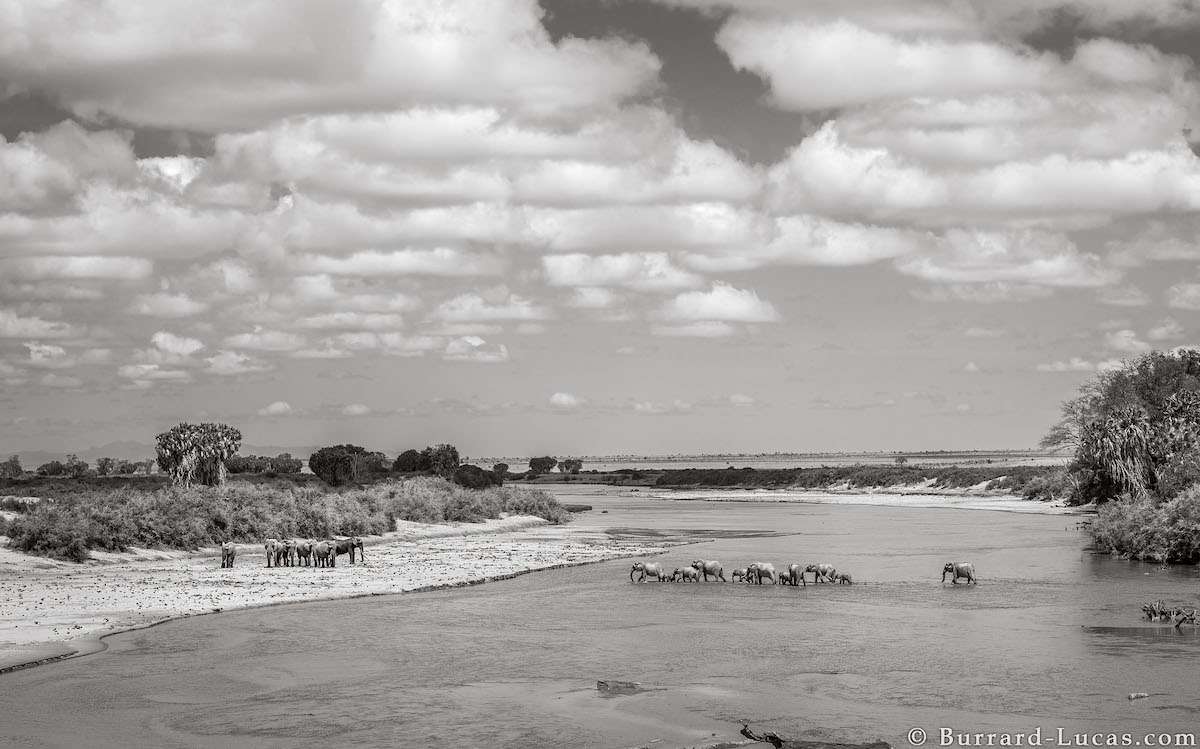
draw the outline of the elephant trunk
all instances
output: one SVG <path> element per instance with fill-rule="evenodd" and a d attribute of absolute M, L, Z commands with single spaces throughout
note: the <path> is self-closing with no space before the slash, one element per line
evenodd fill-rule
<path fill-rule="evenodd" d="M 634 574 L 636 571 L 636 567 L 631 569 L 630 576 L 631 582 L 635 581 L 634 580 Z"/>

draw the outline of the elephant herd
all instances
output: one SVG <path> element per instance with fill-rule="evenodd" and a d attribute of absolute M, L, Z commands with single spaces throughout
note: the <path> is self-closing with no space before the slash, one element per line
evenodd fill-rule
<path fill-rule="evenodd" d="M 271 538 L 265 540 L 264 545 L 266 567 L 291 567 L 296 566 L 335 567 L 337 556 L 347 553 L 352 566 L 358 560 L 365 563 L 365 555 L 361 538 L 357 537 L 318 540 L 300 539 L 288 539 L 282 540 Z M 232 568 L 237 554 L 237 546 L 232 543 L 224 543 L 221 548 L 222 568 Z"/>
<path fill-rule="evenodd" d="M 764 580 L 771 584 L 799 586 L 807 586 L 807 574 L 812 573 L 814 583 L 854 584 L 852 576 L 849 572 L 839 572 L 832 564 L 793 564 L 777 572 L 773 563 L 755 562 L 746 567 L 731 570 L 731 581 L 762 585 Z M 712 560 L 695 560 L 687 567 L 675 568 L 670 574 L 660 563 L 639 561 L 632 565 L 630 579 L 634 582 L 643 582 L 650 578 L 660 582 L 696 582 L 712 580 L 727 582 L 722 564 Z M 967 584 L 977 584 L 973 563 L 965 562 L 947 562 L 943 568 L 942 579 L 943 584 L 948 573 L 952 575 L 951 583 L 957 585 L 960 579 L 965 579 Z M 636 573 L 639 577 L 633 580 Z"/>

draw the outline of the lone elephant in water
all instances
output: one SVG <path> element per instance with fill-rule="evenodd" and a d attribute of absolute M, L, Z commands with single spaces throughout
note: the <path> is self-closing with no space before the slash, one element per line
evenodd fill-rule
<path fill-rule="evenodd" d="M 639 579 L 635 582 L 643 582 L 647 578 L 653 578 L 660 582 L 666 581 L 667 576 L 659 563 L 647 563 L 639 561 L 634 563 L 631 568 L 630 577 L 632 582 L 634 573 L 640 573 Z"/>
<path fill-rule="evenodd" d="M 852 575 L 846 572 L 838 572 L 834 577 L 834 581 L 840 584 L 853 584 Z"/>
<path fill-rule="evenodd" d="M 710 575 L 723 582 L 727 582 L 723 571 L 723 567 L 719 561 L 694 560 L 690 566 L 703 576 L 703 580 L 707 582 Z"/>
<path fill-rule="evenodd" d="M 312 552 L 315 564 L 319 567 L 336 567 L 336 543 L 332 541 L 319 541 L 314 543 Z"/>
<path fill-rule="evenodd" d="M 753 580 L 757 584 L 761 585 L 764 578 L 774 584 L 776 581 L 776 572 L 772 563 L 766 563 L 754 562 L 747 568 L 748 574 Z"/>
<path fill-rule="evenodd" d="M 960 578 L 965 578 L 968 584 L 977 584 L 977 581 L 973 564 L 969 562 L 947 562 L 943 568 L 942 579 L 943 584 L 948 573 L 953 575 L 951 583 L 957 585 Z"/>
<path fill-rule="evenodd" d="M 365 565 L 365 556 L 362 539 L 356 536 L 355 537 L 345 538 L 335 540 L 336 550 L 336 555 L 349 554 L 351 565 L 355 564 L 355 550 L 358 550 L 359 561 L 362 561 Z"/>
<path fill-rule="evenodd" d="M 810 572 L 814 574 L 814 583 L 829 582 L 833 582 L 833 579 L 836 574 L 836 568 L 830 564 L 811 564 L 806 567 L 805 572 Z"/>
<path fill-rule="evenodd" d="M 302 539 L 295 542 L 295 552 L 297 559 L 297 567 L 301 562 L 305 566 L 311 566 L 312 562 L 313 544 L 312 540 L 304 540 Z"/>
<path fill-rule="evenodd" d="M 782 584 L 789 584 L 793 586 L 807 586 L 805 575 L 805 568 L 798 564 L 790 564 L 786 572 L 780 572 L 779 579 Z"/>
<path fill-rule="evenodd" d="M 222 543 L 221 550 L 221 568 L 233 568 L 237 550 L 236 545 L 231 542 Z"/>

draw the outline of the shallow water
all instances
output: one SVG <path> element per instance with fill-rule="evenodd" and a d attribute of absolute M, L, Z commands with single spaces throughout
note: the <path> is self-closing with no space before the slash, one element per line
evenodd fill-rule
<path fill-rule="evenodd" d="M 587 500 L 596 507 L 576 522 L 630 534 L 705 535 L 715 540 L 675 549 L 660 559 L 672 569 L 698 557 L 722 559 L 728 570 L 756 559 L 785 563 L 828 561 L 854 573 L 856 586 L 762 587 L 739 585 L 629 584 L 627 560 L 547 572 L 467 589 L 270 608 L 194 618 L 108 639 L 109 652 L 0 677 L 0 746 L 290 746 L 330 740 L 351 746 L 560 747 L 695 746 L 735 737 L 741 719 L 786 736 L 854 741 L 882 739 L 904 748 L 909 727 L 971 731 L 1193 731 L 1200 725 L 1200 635 L 1140 621 L 1140 603 L 1156 598 L 1196 604 L 1196 570 L 1168 570 L 1091 555 L 1073 517 L 950 509 L 838 505 L 682 502 L 597 496 Z M 973 560 L 981 577 L 978 587 L 941 585 L 940 566 L 951 558 Z M 597 679 L 638 681 L 647 692 L 607 697 L 595 689 Z M 1130 692 L 1149 692 L 1150 699 L 1128 701 Z"/>

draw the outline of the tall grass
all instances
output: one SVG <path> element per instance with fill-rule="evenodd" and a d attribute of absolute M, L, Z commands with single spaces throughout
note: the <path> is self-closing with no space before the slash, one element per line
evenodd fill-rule
<path fill-rule="evenodd" d="M 1097 549 L 1134 559 L 1171 563 L 1194 564 L 1200 562 L 1200 486 L 1193 486 L 1172 499 L 1163 502 L 1150 497 L 1135 498 L 1125 497 L 1118 501 L 1108 502 L 1101 506 L 1091 528 Z"/>
<path fill-rule="evenodd" d="M 340 492 L 308 487 L 283 488 L 234 483 L 223 489 L 204 487 L 142 491 L 126 488 L 86 491 L 36 505 L 9 524 L 10 545 L 22 551 L 78 561 L 86 559 L 90 549 L 120 551 L 132 546 L 157 548 L 194 549 L 227 541 L 254 542 L 269 537 L 323 538 L 332 536 L 377 534 L 392 530 L 397 519 L 429 523 L 455 521 L 476 522 L 506 513 L 532 514 L 556 523 L 566 522 L 570 514 L 550 495 L 542 491 L 520 488 L 465 490 L 439 478 L 422 477 L 404 481 L 382 483 L 363 489 Z"/>

